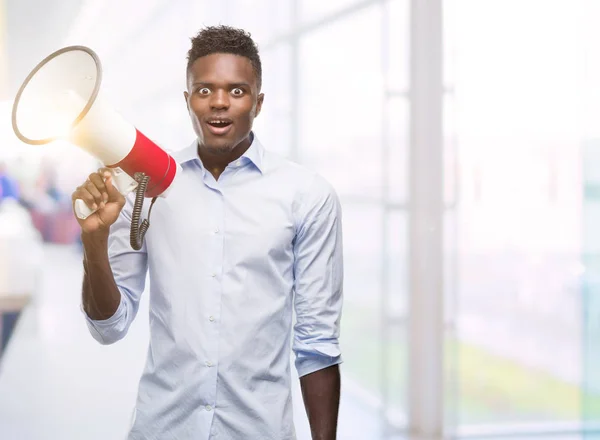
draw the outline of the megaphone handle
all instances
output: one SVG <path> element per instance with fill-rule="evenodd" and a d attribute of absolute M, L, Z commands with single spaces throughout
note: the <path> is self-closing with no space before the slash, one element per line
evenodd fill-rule
<path fill-rule="evenodd" d="M 76 199 L 74 205 L 74 209 L 77 217 L 83 220 L 84 220 L 96 211 L 89 208 L 85 202 L 81 199 Z"/>
<path fill-rule="evenodd" d="M 137 188 L 138 182 L 118 167 L 116 168 L 111 168 L 111 172 L 113 176 L 113 183 L 122 195 L 125 196 Z M 89 208 L 85 202 L 81 199 L 75 199 L 74 208 L 76 216 L 81 219 L 84 220 L 96 211 Z"/>

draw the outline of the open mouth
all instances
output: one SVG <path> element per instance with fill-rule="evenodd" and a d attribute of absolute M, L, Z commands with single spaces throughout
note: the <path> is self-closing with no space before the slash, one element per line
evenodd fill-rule
<path fill-rule="evenodd" d="M 233 122 L 231 119 L 223 118 L 212 118 L 205 121 L 207 125 L 210 132 L 214 135 L 223 135 L 229 132 Z"/>
<path fill-rule="evenodd" d="M 228 121 L 209 121 L 208 124 L 213 127 L 218 128 L 224 128 L 232 124 Z"/>
<path fill-rule="evenodd" d="M 223 128 L 227 127 L 232 124 L 232 123 L 231 119 L 225 118 L 214 118 L 206 120 L 207 124 L 212 127 L 219 128 Z"/>

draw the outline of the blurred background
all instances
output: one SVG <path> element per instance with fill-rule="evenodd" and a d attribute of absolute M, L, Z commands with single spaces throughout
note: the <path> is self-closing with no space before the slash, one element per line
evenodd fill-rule
<path fill-rule="evenodd" d="M 71 214 L 70 193 L 98 165 L 94 159 L 70 145 L 26 146 L 17 142 L 10 125 L 11 102 L 28 72 L 50 52 L 71 44 L 87 45 L 99 54 L 104 68 L 103 92 L 118 111 L 160 145 L 176 151 L 194 140 L 183 97 L 188 40 L 204 25 L 227 24 L 246 28 L 258 42 L 263 62 L 265 103 L 254 129 L 267 148 L 319 171 L 333 184 L 341 197 L 344 215 L 345 303 L 342 323 L 343 383 L 339 439 L 385 440 L 418 437 L 600 439 L 600 47 L 600 0 L 179 0 L 0 0 L 0 440 L 123 439 L 128 428 L 147 345 L 147 294 L 128 338 L 112 346 L 99 346 L 89 335 L 79 309 L 82 272 L 78 225 Z M 294 381 L 296 423 L 299 440 L 310 439 L 304 410 Z"/>

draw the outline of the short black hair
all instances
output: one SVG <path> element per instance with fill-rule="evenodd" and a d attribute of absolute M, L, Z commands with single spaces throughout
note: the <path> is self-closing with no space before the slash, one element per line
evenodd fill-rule
<path fill-rule="evenodd" d="M 245 57 L 250 60 L 256 76 L 258 90 L 260 91 L 262 83 L 262 67 L 257 45 L 253 40 L 250 33 L 244 30 L 224 25 L 217 26 L 209 26 L 200 30 L 197 35 L 191 38 L 192 46 L 188 52 L 187 61 L 187 73 L 189 74 L 192 64 L 201 57 L 217 53 L 224 53 L 237 55 Z"/>

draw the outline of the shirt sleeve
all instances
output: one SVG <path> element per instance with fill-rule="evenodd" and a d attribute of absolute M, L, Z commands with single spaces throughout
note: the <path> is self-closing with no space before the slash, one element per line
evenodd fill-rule
<path fill-rule="evenodd" d="M 298 204 L 296 234 L 294 242 L 294 285 L 295 295 L 294 300 L 296 319 L 294 330 L 293 350 L 296 356 L 295 366 L 300 377 L 342 362 L 338 339 L 343 298 L 343 262 L 341 208 L 337 195 L 331 186 L 320 176 L 316 176 Z"/>
<path fill-rule="evenodd" d="M 140 299 L 145 287 L 147 268 L 147 255 L 145 241 L 140 251 L 135 251 L 130 244 L 130 236 L 131 216 L 133 209 L 133 199 L 130 194 L 126 199 L 126 203 L 118 219 L 111 227 L 108 240 L 108 254 L 110 266 L 117 286 L 121 294 L 121 301 L 115 313 L 110 317 L 104 320 L 94 320 L 90 318 L 81 306 L 89 330 L 92 336 L 99 342 L 106 345 L 116 342 L 125 336 L 138 311 Z"/>

